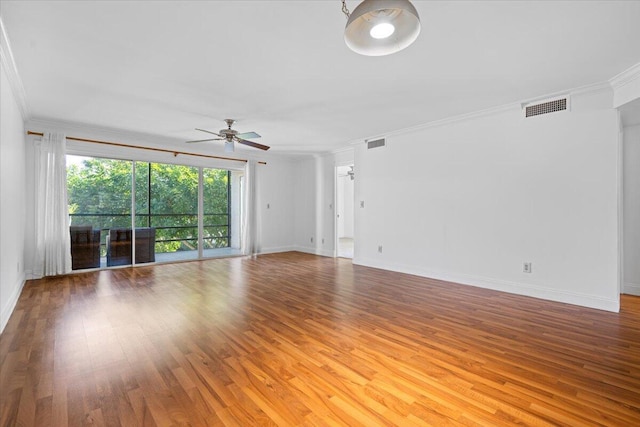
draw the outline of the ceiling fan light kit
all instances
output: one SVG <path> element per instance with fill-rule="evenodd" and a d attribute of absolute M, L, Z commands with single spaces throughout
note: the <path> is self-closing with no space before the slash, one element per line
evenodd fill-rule
<path fill-rule="evenodd" d="M 364 0 L 350 13 L 347 8 L 344 0 L 342 10 L 348 19 L 345 30 L 345 42 L 350 49 L 357 53 L 368 56 L 381 56 L 395 53 L 411 45 L 417 38 L 420 32 L 421 26 L 418 12 L 409 0 Z"/>

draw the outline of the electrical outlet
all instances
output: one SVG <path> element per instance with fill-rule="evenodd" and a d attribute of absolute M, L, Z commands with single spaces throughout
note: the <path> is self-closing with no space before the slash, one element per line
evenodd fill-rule
<path fill-rule="evenodd" d="M 381 253 L 383 252 L 383 247 L 384 246 L 380 245 L 378 247 L 378 252 Z"/>
<path fill-rule="evenodd" d="M 271 204 L 267 203 L 267 209 L 270 209 L 270 205 Z"/>
<path fill-rule="evenodd" d="M 311 244 L 312 243 L 314 242 L 314 238 L 312 236 L 310 239 Z"/>
<path fill-rule="evenodd" d="M 523 265 L 523 272 L 526 273 L 532 273 L 532 263 L 530 262 L 525 262 Z"/>
<path fill-rule="evenodd" d="M 323 245 L 325 243 L 325 239 L 323 237 L 321 241 L 322 243 Z"/>
<path fill-rule="evenodd" d="M 360 207 L 363 208 L 364 208 L 364 201 L 360 201 Z"/>

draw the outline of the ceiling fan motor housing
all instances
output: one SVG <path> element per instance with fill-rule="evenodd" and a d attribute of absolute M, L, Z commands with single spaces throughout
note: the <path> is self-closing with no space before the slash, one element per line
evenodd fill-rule
<path fill-rule="evenodd" d="M 219 131 L 219 133 L 220 135 L 228 140 L 230 140 L 238 133 L 236 130 L 230 129 L 223 129 Z"/>

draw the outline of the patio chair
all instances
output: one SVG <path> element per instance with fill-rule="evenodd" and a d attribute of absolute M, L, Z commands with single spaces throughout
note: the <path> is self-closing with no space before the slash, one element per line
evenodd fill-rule
<path fill-rule="evenodd" d="M 92 268 L 100 268 L 100 229 L 94 229 L 90 226 L 70 226 L 71 251 L 72 265 L 72 270 Z"/>
<path fill-rule="evenodd" d="M 107 266 L 129 265 L 132 264 L 132 255 L 131 236 L 132 232 L 131 228 L 117 228 L 110 229 L 107 238 Z M 141 263 L 155 262 L 155 228 L 151 227 L 145 228 L 136 228 L 136 247 L 136 256 L 135 258 L 136 264 Z"/>

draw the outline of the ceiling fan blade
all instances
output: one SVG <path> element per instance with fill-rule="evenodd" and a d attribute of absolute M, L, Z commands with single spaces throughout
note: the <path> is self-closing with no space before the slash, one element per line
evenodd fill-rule
<path fill-rule="evenodd" d="M 237 135 L 235 136 L 241 139 L 246 139 L 259 138 L 262 136 L 254 132 L 246 132 L 244 133 L 235 134 Z"/>
<path fill-rule="evenodd" d="M 209 130 L 200 129 L 196 128 L 195 130 L 201 131 L 207 133 L 215 135 L 219 137 L 223 137 L 222 136 L 214 132 L 208 131 Z"/>
<path fill-rule="evenodd" d="M 198 140 L 186 141 L 186 143 L 194 143 L 203 142 L 212 141 L 221 140 L 225 138 L 215 138 L 213 139 L 208 139 Z"/>
<path fill-rule="evenodd" d="M 238 143 L 246 145 L 251 147 L 256 148 L 263 150 L 269 150 L 270 147 L 268 146 L 257 143 L 239 138 L 236 137 L 235 139 Z"/>

